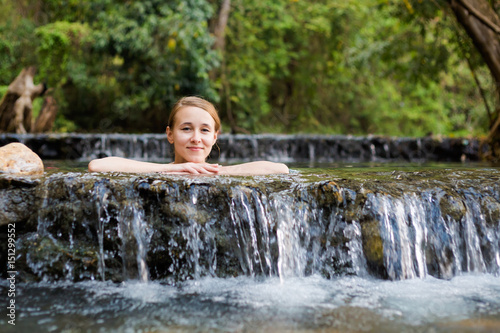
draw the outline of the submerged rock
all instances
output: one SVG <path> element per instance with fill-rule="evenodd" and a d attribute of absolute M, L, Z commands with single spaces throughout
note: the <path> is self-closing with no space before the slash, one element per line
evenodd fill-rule
<path fill-rule="evenodd" d="M 44 173 L 44 166 L 42 161 L 38 155 L 22 143 L 10 143 L 0 148 L 0 173 L 21 174 L 27 175 L 40 174 Z"/>

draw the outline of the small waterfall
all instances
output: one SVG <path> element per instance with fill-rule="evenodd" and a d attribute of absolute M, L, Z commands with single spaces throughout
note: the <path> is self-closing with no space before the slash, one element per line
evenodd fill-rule
<path fill-rule="evenodd" d="M 202 224 L 197 218 L 198 208 L 204 205 L 203 195 L 195 186 L 189 188 L 187 199 L 190 205 L 183 206 L 184 211 L 190 211 L 190 217 L 181 228 L 181 234 L 186 246 L 185 251 L 189 254 L 188 259 L 188 265 L 192 274 L 192 278 L 197 279 L 206 275 L 215 276 L 215 269 L 217 265 L 217 260 L 215 246 L 215 234 L 212 229 L 213 221 L 205 221 Z M 182 248 L 178 250 L 182 251 Z M 168 223 L 168 221 L 163 222 Z"/>
<path fill-rule="evenodd" d="M 274 205 L 278 225 L 277 230 L 277 238 L 279 250 L 278 265 L 279 276 L 282 281 L 288 277 L 304 276 L 307 263 L 307 247 L 309 240 L 309 229 L 308 224 L 310 211 L 304 205 L 296 207 L 289 197 L 287 198 L 275 198 Z"/>
<path fill-rule="evenodd" d="M 367 265 L 365 257 L 363 252 L 362 237 L 362 230 L 360 224 L 355 222 L 348 225 L 346 225 L 343 231 L 344 236 L 348 241 L 346 245 L 347 247 L 347 253 L 333 253 L 329 257 L 337 258 L 341 258 L 339 262 L 345 263 L 349 262 L 349 257 L 352 263 L 351 268 L 349 273 L 354 275 L 361 276 L 368 276 L 366 269 Z M 334 276 L 335 272 L 331 270 L 327 276 Z"/>
<path fill-rule="evenodd" d="M 500 215 L 492 216 L 493 210 L 486 210 L 481 206 L 495 205 L 499 204 L 494 202 L 491 197 L 487 197 L 479 198 L 466 190 L 464 204 L 466 208 L 466 213 L 464 217 L 467 243 L 470 244 L 467 251 L 467 271 L 478 272 L 492 272 L 500 275 L 500 245 L 500 230 L 499 223 Z"/>
<path fill-rule="evenodd" d="M 407 240 L 413 243 L 414 249 L 414 263 L 415 261 L 414 277 L 422 277 L 427 276 L 427 271 L 425 253 L 425 249 L 427 234 L 426 222 L 420 212 L 424 211 L 424 207 L 421 201 L 417 199 L 416 193 L 414 194 L 405 196 L 405 201 L 407 204 L 406 210 L 411 224 L 409 229 L 412 230 L 413 239 Z"/>
<path fill-rule="evenodd" d="M 238 187 L 233 189 L 229 204 L 231 221 L 235 238 L 237 241 L 237 248 L 239 260 L 242 268 L 245 273 L 251 276 L 258 274 L 272 275 L 273 271 L 270 238 L 270 221 L 269 216 L 264 207 L 265 198 L 260 198 L 255 191 L 249 192 L 242 188 Z"/>
<path fill-rule="evenodd" d="M 110 185 L 110 181 L 101 182 L 96 182 L 92 191 L 93 200 L 95 201 L 97 214 L 97 225 L 96 229 L 99 248 L 98 255 L 98 271 L 103 281 L 107 279 L 106 272 L 106 261 L 113 262 L 117 249 L 121 258 L 123 270 L 123 277 L 126 279 L 137 279 L 142 282 L 147 282 L 149 279 L 149 273 L 146 261 L 148 244 L 151 232 L 147 223 L 140 199 L 134 189 L 129 186 L 125 188 L 124 198 L 116 198 Z M 114 226 L 115 221 L 111 221 L 115 213 L 118 225 Z M 109 242 L 117 242 L 118 246 L 110 246 Z"/>
<path fill-rule="evenodd" d="M 101 183 L 96 183 L 93 191 L 93 195 L 95 198 L 96 207 L 98 215 L 98 219 L 97 234 L 99 246 L 98 267 L 98 271 L 101 278 L 104 282 L 106 279 L 105 273 L 106 271 L 105 263 L 104 242 L 104 231 L 110 219 L 110 216 L 107 210 L 108 206 L 108 199 L 109 191 L 105 185 L 106 184 L 99 182 Z"/>
<path fill-rule="evenodd" d="M 152 191 L 155 196 L 144 200 L 149 200 L 151 205 L 144 210 L 150 221 L 150 226 L 154 231 L 149 243 L 148 256 L 149 261 L 155 261 L 155 265 L 149 267 L 153 277 L 168 276 L 170 281 L 174 283 L 179 280 L 196 279 L 205 276 L 215 276 L 218 263 L 219 265 L 216 246 L 220 231 L 217 226 L 221 221 L 220 211 L 214 210 L 211 196 L 207 194 L 205 184 L 199 186 L 191 185 L 184 186 L 176 183 L 169 186 L 160 181 L 154 181 L 150 183 L 144 180 L 139 187 L 139 192 L 144 192 L 147 197 Z"/>
<path fill-rule="evenodd" d="M 309 143 L 308 145 L 309 155 L 311 160 L 316 160 L 316 154 L 315 147 L 313 143 Z"/>
<path fill-rule="evenodd" d="M 407 195 L 400 199 L 395 199 L 385 195 L 378 194 L 368 196 L 369 203 L 368 204 L 369 209 L 376 211 L 380 220 L 380 236 L 383 241 L 384 261 L 388 276 L 392 279 L 409 279 L 417 277 L 424 277 L 426 273 L 424 247 L 426 231 L 425 216 L 422 215 L 423 209 L 421 202 L 417 199 L 415 195 Z"/>
<path fill-rule="evenodd" d="M 465 261 L 467 266 L 466 269 L 467 272 L 486 272 L 486 267 L 481 249 L 480 233 L 480 229 L 484 228 L 484 219 L 481 213 L 477 215 L 472 213 L 477 210 L 478 203 L 473 199 L 469 198 L 465 202 L 466 212 L 463 219 L 464 235 L 464 241 L 466 250 L 465 255 L 466 259 Z M 496 240 L 498 244 L 499 239 L 492 239 L 487 237 L 484 241 L 490 241 L 494 242 Z M 493 235 L 492 230 L 486 229 L 486 234 Z M 476 221 L 473 220 L 473 216 L 480 218 Z"/>
<path fill-rule="evenodd" d="M 196 279 L 200 278 L 202 275 L 202 270 L 200 264 L 200 253 L 204 248 L 204 244 L 200 239 L 200 235 L 202 231 L 202 227 L 198 223 L 194 222 L 187 226 L 182 229 L 182 235 L 186 242 L 187 249 L 191 250 L 191 253 L 188 258 L 193 266 L 193 278 Z"/>
<path fill-rule="evenodd" d="M 423 278 L 430 276 L 447 279 L 468 272 L 500 274 L 500 190 L 489 170 L 486 177 L 463 181 L 448 173 L 436 183 L 431 183 L 427 174 L 384 174 L 385 183 L 368 178 L 366 182 L 343 181 L 340 175 L 334 182 L 330 176 L 315 176 L 310 179 L 301 175 L 258 177 L 211 177 L 104 175 L 81 173 L 54 174 L 35 181 L 1 182 L 13 196 L 4 195 L 3 202 L 30 204 L 34 215 L 19 209 L 13 216 L 25 224 L 19 231 L 19 266 L 24 268 L 24 278 L 48 280 L 64 279 L 74 281 L 93 279 L 117 281 L 136 279 L 145 282 L 151 279 L 164 279 L 170 283 L 209 276 L 276 276 L 282 280 L 316 274 L 330 278 L 340 275 L 371 275 L 393 280 Z M 409 177 L 417 177 L 414 183 Z"/>
<path fill-rule="evenodd" d="M 135 191 L 127 187 L 126 195 L 126 199 L 123 203 L 118 215 L 118 234 L 122 242 L 121 249 L 121 254 L 124 271 L 124 277 L 128 279 L 136 277 L 142 282 L 148 282 L 149 278 L 149 271 L 146 261 L 148 246 L 150 238 L 150 232 L 140 200 Z"/>
<path fill-rule="evenodd" d="M 498 274 L 500 270 L 498 263 L 500 238 L 499 221 L 494 221 L 490 224 L 485 222 L 484 211 L 481 207 L 480 197 L 476 193 L 462 192 L 460 202 L 454 197 L 448 195 L 441 191 L 432 193 L 428 192 L 420 196 L 416 194 L 406 195 L 402 198 L 394 198 L 383 194 L 369 195 L 365 208 L 372 212 L 376 212 L 380 221 L 380 237 L 383 243 L 384 255 L 384 266 L 389 279 L 406 279 L 418 277 L 423 278 L 429 274 L 444 278 L 449 278 L 464 272 L 476 272 L 481 273 L 488 272 Z M 454 207 L 449 208 L 450 202 Z"/>
<path fill-rule="evenodd" d="M 374 144 L 370 144 L 370 160 L 375 161 L 376 159 L 377 154 L 376 149 Z"/>
<path fill-rule="evenodd" d="M 42 182 L 37 190 L 41 202 L 39 207 L 34 209 L 36 220 L 32 227 L 28 223 L 26 237 L 20 240 L 21 246 L 27 250 L 33 245 L 37 248 L 25 253 L 25 262 L 31 272 L 43 279 L 50 280 L 64 278 L 68 280 L 93 279 L 98 277 L 102 280 L 116 279 L 116 273 L 111 273 L 117 266 L 116 257 L 122 258 L 123 277 L 140 280 L 144 282 L 148 281 L 147 254 L 151 231 L 148 226 L 140 200 L 133 188 L 127 188 L 123 197 L 115 192 L 113 185 L 107 178 L 86 184 L 84 177 L 75 177 L 70 173 L 61 178 L 57 175 L 49 177 Z"/>
<path fill-rule="evenodd" d="M 37 217 L 36 231 L 29 235 L 26 240 L 27 243 L 35 243 L 44 241 L 47 242 L 55 242 L 49 231 L 52 221 L 49 217 L 46 216 L 46 210 L 49 205 L 50 198 L 48 188 L 48 181 L 45 181 L 39 191 L 41 195 L 42 201 L 40 209 L 40 213 Z M 40 260 L 40 258 L 29 253 L 26 257 L 26 264 L 36 275 L 43 278 L 43 275 L 46 270 L 45 266 L 51 266 L 58 258 L 48 261 L 44 260 Z"/>

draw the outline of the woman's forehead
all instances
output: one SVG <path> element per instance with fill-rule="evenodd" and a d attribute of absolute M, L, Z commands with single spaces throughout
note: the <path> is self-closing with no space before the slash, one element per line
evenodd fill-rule
<path fill-rule="evenodd" d="M 208 125 L 213 127 L 215 125 L 215 121 L 211 115 L 205 110 L 198 107 L 192 106 L 187 106 L 180 109 L 175 116 L 175 122 L 179 124 L 188 123 L 195 125 L 204 124 Z"/>

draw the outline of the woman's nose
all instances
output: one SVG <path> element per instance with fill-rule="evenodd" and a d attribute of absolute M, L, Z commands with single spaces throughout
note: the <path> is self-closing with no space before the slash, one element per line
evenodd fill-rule
<path fill-rule="evenodd" d="M 191 139 L 192 142 L 199 142 L 201 141 L 201 137 L 199 133 L 195 131 L 194 131 L 192 136 Z"/>

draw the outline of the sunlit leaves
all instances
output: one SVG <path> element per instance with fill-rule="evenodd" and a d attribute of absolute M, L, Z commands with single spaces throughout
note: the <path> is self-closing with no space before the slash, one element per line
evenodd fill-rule
<path fill-rule="evenodd" d="M 68 63 L 71 57 L 78 57 L 78 51 L 85 42 L 90 32 L 88 25 L 77 23 L 72 23 L 64 21 L 59 21 L 39 27 L 35 31 L 39 45 L 36 51 L 40 60 L 39 71 L 40 76 L 47 78 L 49 86 L 56 87 L 62 85 L 68 76 Z"/>

